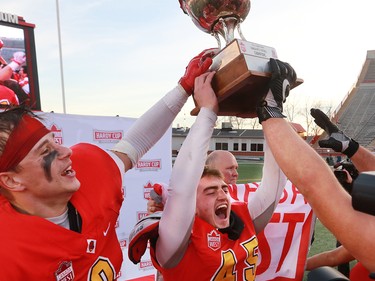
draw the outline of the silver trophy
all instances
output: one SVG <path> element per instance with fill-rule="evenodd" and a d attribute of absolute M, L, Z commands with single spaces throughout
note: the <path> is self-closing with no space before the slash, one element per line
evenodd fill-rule
<path fill-rule="evenodd" d="M 277 58 L 276 50 L 274 48 L 247 41 L 244 37 L 240 27 L 242 23 L 246 18 L 250 10 L 251 5 L 249 0 L 179 0 L 182 10 L 188 15 L 199 29 L 212 35 L 216 38 L 220 51 L 213 59 L 211 70 L 217 70 L 212 85 L 218 98 L 219 104 L 219 111 L 218 115 L 225 116 L 256 117 L 256 106 L 260 99 L 262 99 L 268 90 L 268 84 L 270 75 L 268 62 L 270 58 Z M 190 113 L 195 116 L 200 111 L 196 108 Z M 236 28 L 241 39 L 236 39 L 234 35 Z M 225 45 L 222 49 L 220 36 L 224 39 Z M 302 80 L 298 79 L 296 85 L 302 84 Z"/>
<path fill-rule="evenodd" d="M 236 28 L 242 40 L 246 40 L 244 37 L 240 28 L 240 24 L 245 20 L 250 10 L 250 0 L 182 0 L 181 7 L 185 13 L 189 15 L 196 26 L 200 29 L 215 36 L 218 43 L 219 48 L 221 48 L 221 42 L 219 36 L 220 34 L 225 41 L 226 45 L 233 41 L 234 37 L 234 32 Z"/>

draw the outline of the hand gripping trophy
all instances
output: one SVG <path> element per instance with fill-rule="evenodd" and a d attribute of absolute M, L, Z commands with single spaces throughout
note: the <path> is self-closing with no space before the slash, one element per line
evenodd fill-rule
<path fill-rule="evenodd" d="M 213 80 L 212 85 L 217 95 L 219 103 L 219 111 L 218 115 L 225 116 L 252 117 L 256 117 L 256 103 L 267 93 L 269 78 L 270 76 L 268 63 L 270 58 L 277 58 L 276 50 L 274 48 L 246 41 L 242 33 L 240 26 L 247 16 L 250 10 L 250 0 L 179 0 L 181 8 L 192 20 L 197 27 L 203 31 L 212 34 L 216 39 L 221 50 L 213 59 L 213 63 L 210 69 L 217 71 Z M 236 28 L 241 39 L 234 39 L 234 33 Z M 198 114 L 198 109 L 196 108 L 191 111 L 192 116 Z M 223 49 L 220 36 L 224 39 L 226 45 Z M 295 87 L 304 81 L 298 78 Z"/>

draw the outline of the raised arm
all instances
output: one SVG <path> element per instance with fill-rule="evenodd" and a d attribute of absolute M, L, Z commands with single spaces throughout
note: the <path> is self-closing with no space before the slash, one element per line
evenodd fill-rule
<path fill-rule="evenodd" d="M 311 110 L 311 114 L 314 118 L 314 122 L 325 131 L 328 135 L 328 139 L 322 140 L 319 141 L 319 146 L 326 148 L 330 148 L 337 152 L 340 152 L 348 156 L 356 167 L 359 172 L 370 171 L 375 171 L 375 155 L 371 152 L 365 148 L 361 146 L 353 139 L 347 136 L 334 124 L 330 120 L 327 115 L 320 110 L 312 108 Z"/>
<path fill-rule="evenodd" d="M 161 266 L 166 268 L 175 266 L 183 256 L 189 241 L 191 230 L 195 215 L 196 201 L 196 191 L 202 174 L 206 159 L 210 140 L 217 117 L 216 114 L 218 110 L 217 99 L 210 85 L 214 72 L 204 74 L 196 79 L 195 99 L 200 110 L 195 122 L 191 129 L 180 150 L 173 168 L 170 183 L 169 199 L 166 202 L 162 217 L 159 226 L 159 236 L 156 247 L 156 256 L 158 261 Z"/>
<path fill-rule="evenodd" d="M 212 62 L 212 57 L 215 53 L 216 49 L 209 49 L 202 52 L 191 60 L 187 67 L 184 75 L 179 81 L 178 85 L 153 106 L 139 118 L 125 134 L 122 140 L 113 147 L 112 151 L 124 162 L 125 168 L 125 172 L 135 166 L 139 160 L 164 134 L 171 125 L 173 121 L 184 105 L 188 97 L 192 94 L 194 87 L 194 81 L 196 77 L 207 71 Z"/>
<path fill-rule="evenodd" d="M 276 160 L 285 174 L 296 186 L 310 204 L 319 219 L 336 237 L 348 251 L 366 267 L 371 271 L 375 271 L 375 244 L 373 241 L 373 234 L 375 231 L 375 217 L 364 213 L 359 212 L 354 210 L 351 204 L 351 199 L 349 195 L 341 186 L 332 172 L 321 157 L 304 141 L 299 137 L 283 117 L 282 112 L 282 105 L 287 95 L 283 94 L 279 95 L 271 90 L 267 96 L 265 103 L 257 111 L 259 119 L 264 131 L 265 137 Z M 287 69 L 278 74 L 285 78 L 282 85 L 289 85 L 289 83 L 293 83 L 288 74 L 291 70 Z M 271 68 L 273 73 L 277 73 L 275 69 Z"/>
<path fill-rule="evenodd" d="M 251 215 L 256 232 L 257 233 L 261 232 L 265 227 L 271 218 L 276 207 L 282 195 L 287 179 L 286 177 L 279 167 L 273 155 L 266 142 L 264 148 L 265 146 L 265 157 L 263 169 L 262 180 L 260 185 L 257 189 L 254 195 L 250 196 L 248 203 L 248 207 Z"/>
<path fill-rule="evenodd" d="M 14 71 L 19 70 L 26 62 L 26 56 L 24 52 L 19 51 L 14 53 L 10 63 L 1 69 L 0 70 L 0 81 L 3 81 L 11 79 L 12 76 Z"/>

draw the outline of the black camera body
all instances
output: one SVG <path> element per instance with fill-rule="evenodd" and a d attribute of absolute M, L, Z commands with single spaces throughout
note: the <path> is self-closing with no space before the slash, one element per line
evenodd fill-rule
<path fill-rule="evenodd" d="M 355 210 L 366 213 L 371 215 L 375 215 L 375 170 L 370 172 L 366 172 L 360 173 L 356 180 L 354 182 L 351 195 L 352 195 L 352 205 Z"/>
<path fill-rule="evenodd" d="M 335 170 L 334 173 L 336 177 L 341 184 L 346 182 L 348 178 L 347 173 L 345 171 L 341 170 Z"/>

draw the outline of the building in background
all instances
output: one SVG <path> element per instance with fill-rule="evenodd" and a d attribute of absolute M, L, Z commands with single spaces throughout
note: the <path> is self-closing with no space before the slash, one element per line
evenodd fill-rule
<path fill-rule="evenodd" d="M 262 129 L 234 129 L 230 122 L 223 122 L 220 128 L 215 128 L 210 143 L 209 151 L 218 150 L 226 150 L 232 152 L 238 160 L 263 160 L 264 152 L 264 137 Z M 172 156 L 176 156 L 184 140 L 189 132 L 190 128 L 186 128 L 172 128 Z M 300 124 L 294 123 L 290 123 L 301 137 L 306 138 L 306 131 Z"/>

